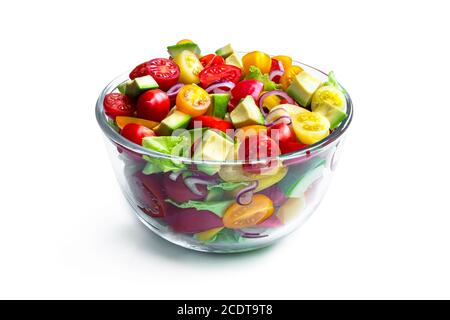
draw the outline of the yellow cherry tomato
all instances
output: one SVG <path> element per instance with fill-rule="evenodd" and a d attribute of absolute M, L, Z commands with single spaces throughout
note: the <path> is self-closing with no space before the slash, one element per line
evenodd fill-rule
<path fill-rule="evenodd" d="M 283 65 L 284 70 L 286 70 L 292 66 L 292 62 L 293 62 L 291 57 L 283 55 L 277 55 L 279 56 L 274 56 L 273 59 L 274 59 L 281 62 Z"/>
<path fill-rule="evenodd" d="M 232 204 L 225 212 L 223 219 L 224 226 L 228 228 L 234 229 L 238 229 L 251 227 L 256 225 L 262 222 L 267 219 L 272 215 L 274 211 L 274 207 L 271 199 L 264 195 L 260 194 L 257 194 L 253 196 L 252 202 L 248 205 L 240 205 L 237 203 Z"/>
<path fill-rule="evenodd" d="M 215 228 L 201 232 L 197 233 L 194 235 L 195 239 L 201 242 L 208 242 L 214 239 L 217 234 L 224 228 L 222 227 L 217 227 L 219 228 Z"/>
<path fill-rule="evenodd" d="M 235 134 L 235 138 L 239 141 L 243 141 L 247 136 L 256 135 L 260 133 L 267 133 L 267 128 L 266 126 L 258 125 L 252 125 L 248 126 L 242 127 L 237 130 Z"/>
<path fill-rule="evenodd" d="M 271 68 L 271 57 L 268 55 L 262 52 L 258 51 L 248 53 L 242 57 L 243 69 L 245 74 L 248 74 L 249 69 L 251 65 L 258 67 L 264 75 L 264 73 L 269 73 Z"/>
<path fill-rule="evenodd" d="M 283 75 L 281 76 L 280 83 L 284 91 L 285 90 L 286 91 L 294 79 L 296 75 L 303 71 L 303 70 L 301 67 L 294 65 L 286 69 L 285 70 Z"/>
<path fill-rule="evenodd" d="M 327 118 L 319 113 L 313 112 L 307 112 L 299 114 L 293 118 L 293 128 L 296 135 L 299 141 L 305 144 L 313 144 L 321 140 L 329 135 L 330 123 Z"/>
<path fill-rule="evenodd" d="M 209 95 L 205 90 L 198 86 L 194 84 L 190 84 L 182 87 L 178 93 L 176 99 L 176 107 L 178 111 L 188 114 L 194 117 L 202 115 L 206 112 L 211 103 L 211 99 Z"/>
<path fill-rule="evenodd" d="M 279 96 L 275 95 L 269 95 L 271 96 L 266 97 L 263 102 L 263 106 L 269 109 L 269 111 L 273 109 L 275 107 L 281 104 L 281 99 Z M 267 92 L 265 91 L 260 94 L 260 97 Z"/>
<path fill-rule="evenodd" d="M 193 43 L 193 41 L 189 39 L 183 39 L 179 41 L 178 40 L 177 45 L 187 43 Z"/>
<path fill-rule="evenodd" d="M 137 118 L 131 117 L 119 116 L 117 117 L 116 118 L 116 123 L 121 130 L 125 125 L 126 125 L 130 123 L 139 124 L 146 127 L 150 129 L 152 129 L 158 125 L 160 123 L 144 119 Z"/>
<path fill-rule="evenodd" d="M 180 70 L 180 76 L 179 81 L 185 84 L 200 83 L 198 75 L 203 68 L 203 67 L 197 56 L 192 52 L 188 50 L 184 50 L 174 58 L 174 62 L 179 66 Z"/>

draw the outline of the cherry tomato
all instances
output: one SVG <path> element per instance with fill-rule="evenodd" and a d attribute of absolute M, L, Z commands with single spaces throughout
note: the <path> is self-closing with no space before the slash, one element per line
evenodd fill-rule
<path fill-rule="evenodd" d="M 191 124 L 191 128 L 194 128 L 194 124 L 195 122 L 199 122 L 201 123 L 201 127 L 206 128 L 211 128 L 219 130 L 226 133 L 227 130 L 232 130 L 234 127 L 232 123 L 223 119 L 212 116 L 208 116 L 202 115 L 204 116 L 199 116 L 192 119 Z M 196 126 L 198 127 L 198 123 Z"/>
<path fill-rule="evenodd" d="M 235 134 L 235 139 L 238 141 L 242 141 L 247 137 L 252 135 L 263 134 L 267 134 L 268 129 L 266 126 L 258 125 L 252 125 L 248 126 L 242 127 L 237 130 Z"/>
<path fill-rule="evenodd" d="M 225 62 L 224 58 L 218 55 L 212 54 L 208 54 L 199 59 L 201 60 L 200 61 L 205 68 L 217 65 L 221 65 L 226 63 Z"/>
<path fill-rule="evenodd" d="M 120 134 L 129 140 L 139 145 L 142 145 L 142 139 L 145 137 L 155 136 L 155 133 L 150 129 L 142 125 L 137 124 L 133 123 L 129 123 L 121 130 Z"/>
<path fill-rule="evenodd" d="M 170 179 L 170 173 L 165 173 L 163 180 L 163 186 L 166 193 L 169 198 L 176 202 L 181 203 L 186 202 L 190 200 L 200 200 L 205 198 L 205 196 L 198 195 L 191 192 L 189 188 L 185 185 L 184 180 L 182 174 L 179 175 L 175 181 Z M 207 187 L 204 185 L 198 185 L 198 188 L 201 193 L 205 195 L 207 194 Z"/>
<path fill-rule="evenodd" d="M 188 114 L 194 117 L 204 114 L 207 110 L 211 103 L 211 99 L 209 95 L 205 90 L 198 86 L 193 84 L 182 86 L 176 97 L 176 102 L 177 110 L 184 113 Z"/>
<path fill-rule="evenodd" d="M 280 142 L 279 146 L 282 154 L 287 154 L 303 149 L 307 147 L 308 145 L 297 142 L 288 141 L 282 143 Z"/>
<path fill-rule="evenodd" d="M 269 128 L 268 132 L 268 136 L 272 139 L 276 141 L 280 144 L 286 142 L 297 142 L 296 136 L 292 129 L 287 124 L 283 123 L 277 123 Z"/>
<path fill-rule="evenodd" d="M 240 145 L 238 151 L 239 159 L 245 160 L 243 167 L 244 171 L 251 173 L 260 174 L 272 170 L 277 163 L 276 159 L 269 160 L 264 163 L 251 163 L 252 161 L 279 156 L 280 152 L 279 147 L 276 142 L 265 134 L 259 134 L 255 135 L 247 136 L 244 140 Z"/>
<path fill-rule="evenodd" d="M 206 88 L 212 84 L 223 81 L 230 81 L 234 83 L 239 82 L 242 74 L 241 69 L 235 66 L 223 64 L 221 65 L 216 65 L 208 67 L 202 70 L 199 74 L 200 83 L 203 88 Z"/>
<path fill-rule="evenodd" d="M 223 223 L 221 218 L 217 215 L 210 211 L 204 210 L 198 210 L 194 208 L 182 209 L 171 205 L 168 206 L 169 209 L 165 221 L 175 232 L 182 233 L 186 233 L 191 234 L 201 232 L 215 228 L 223 227 Z"/>
<path fill-rule="evenodd" d="M 139 171 L 127 179 L 134 198 L 137 203 L 140 210 L 144 213 L 155 218 L 160 218 L 166 216 L 167 206 L 165 199 L 166 197 L 161 190 L 161 176 L 156 174 L 150 175 L 145 175 Z"/>
<path fill-rule="evenodd" d="M 110 117 L 115 119 L 118 116 L 130 116 L 134 114 L 135 109 L 130 98 L 127 96 L 120 93 L 110 93 L 105 96 L 103 103 L 105 114 Z"/>
<path fill-rule="evenodd" d="M 166 93 L 159 89 L 153 89 L 145 92 L 138 98 L 137 107 L 137 117 L 153 121 L 160 122 L 166 117 L 169 112 L 170 106 L 170 99 Z"/>
<path fill-rule="evenodd" d="M 134 79 L 141 76 L 151 75 L 158 84 L 160 89 L 166 91 L 171 87 L 177 83 L 180 76 L 180 69 L 174 62 L 169 59 L 163 58 L 157 58 L 141 64 L 136 67 L 129 75 L 130 79 Z"/>
<path fill-rule="evenodd" d="M 239 104 L 240 100 L 245 98 L 247 95 L 251 95 L 254 98 L 255 102 L 258 102 L 261 93 L 263 89 L 264 85 L 263 83 L 257 80 L 243 80 L 236 84 L 236 85 L 231 91 L 231 95 L 232 97 L 229 104 L 229 113 Z"/>
<path fill-rule="evenodd" d="M 239 229 L 251 227 L 255 226 L 269 218 L 274 212 L 274 207 L 271 199 L 264 195 L 260 194 L 257 194 L 253 196 L 252 202 L 248 205 L 240 205 L 237 203 L 232 204 L 225 212 L 223 218 L 223 223 L 225 227 L 232 229 Z"/>

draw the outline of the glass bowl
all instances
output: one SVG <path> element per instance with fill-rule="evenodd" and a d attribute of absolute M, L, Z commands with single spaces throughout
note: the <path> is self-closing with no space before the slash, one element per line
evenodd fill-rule
<path fill-rule="evenodd" d="M 135 144 L 121 136 L 109 123 L 103 109 L 103 101 L 106 94 L 117 91 L 117 86 L 129 79 L 127 74 L 123 74 L 107 85 L 101 93 L 96 104 L 96 118 L 106 138 L 106 144 L 116 177 L 123 193 L 139 220 L 152 231 L 166 240 L 183 247 L 203 252 L 228 253 L 249 251 L 268 246 L 296 229 L 306 221 L 316 209 L 327 190 L 332 174 L 335 169 L 345 133 L 351 122 L 353 111 L 351 99 L 346 92 L 348 117 L 323 140 L 302 150 L 277 157 L 277 166 L 260 176 L 246 173 L 242 170 L 243 161 L 204 161 L 172 156 L 156 152 Z M 183 178 L 190 175 L 206 175 L 198 169 L 203 166 L 217 167 L 218 173 L 210 178 L 216 182 L 224 180 L 243 184 L 236 189 L 217 192 L 205 191 L 209 198 L 205 206 L 204 199 L 186 189 Z M 186 169 L 180 174 L 163 173 L 148 175 L 143 173 L 146 163 L 144 156 L 159 159 L 172 160 L 185 165 Z M 242 188 L 255 181 L 259 182 L 250 205 L 238 206 L 235 202 L 236 195 Z M 328 77 L 324 72 L 303 63 L 295 62 L 307 72 L 325 81 Z M 196 204 L 203 202 L 203 207 L 180 208 L 175 205 L 188 202 Z M 292 185 L 296 185 L 295 194 L 289 193 Z M 262 159 L 251 163 L 266 163 Z M 177 202 L 166 202 L 176 197 Z M 266 205 L 270 198 L 271 205 Z"/>

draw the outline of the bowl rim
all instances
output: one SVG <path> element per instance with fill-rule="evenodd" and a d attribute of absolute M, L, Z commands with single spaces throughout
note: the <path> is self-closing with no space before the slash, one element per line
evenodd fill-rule
<path fill-rule="evenodd" d="M 145 155 L 169 160 L 182 162 L 186 164 L 199 164 L 222 165 L 235 165 L 247 163 L 254 164 L 264 164 L 269 160 L 276 159 L 282 161 L 292 161 L 296 159 L 313 156 L 317 152 L 319 152 L 327 146 L 340 139 L 347 130 L 353 118 L 353 104 L 349 94 L 339 82 L 339 84 L 344 90 L 344 94 L 346 98 L 347 106 L 347 117 L 342 121 L 340 125 L 333 130 L 331 134 L 324 139 L 301 150 L 287 154 L 280 155 L 276 157 L 260 159 L 251 161 L 245 160 L 226 160 L 222 161 L 212 160 L 202 160 L 179 156 L 174 156 L 169 154 L 165 154 L 145 148 L 134 143 L 123 137 L 108 124 L 106 116 L 103 109 L 103 101 L 105 96 L 115 90 L 119 84 L 129 80 L 129 71 L 114 78 L 101 92 L 96 103 L 95 113 L 97 121 L 105 136 L 118 145 L 141 155 Z M 308 68 L 327 76 L 328 74 L 321 70 L 308 64 L 297 61 L 293 61 L 294 63 Z M 240 55 L 245 53 L 238 52 Z"/>

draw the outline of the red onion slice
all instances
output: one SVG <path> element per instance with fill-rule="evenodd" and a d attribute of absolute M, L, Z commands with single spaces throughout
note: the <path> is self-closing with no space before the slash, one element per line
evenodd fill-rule
<path fill-rule="evenodd" d="M 236 85 L 232 82 L 228 81 L 225 81 L 223 82 L 216 83 L 212 85 L 205 89 L 206 92 L 210 93 L 214 91 L 215 89 L 219 89 L 224 90 L 221 88 L 228 88 L 230 92 L 235 86 Z M 225 90 L 224 92 L 226 92 Z"/>
<path fill-rule="evenodd" d="M 239 191 L 236 197 L 236 200 L 239 205 L 247 205 L 251 203 L 253 198 L 253 195 L 254 189 L 255 191 L 258 186 L 258 182 L 257 181 L 253 181 L 249 186 L 244 188 Z"/>
<path fill-rule="evenodd" d="M 274 78 L 278 76 L 281 77 L 284 73 L 284 71 L 280 70 L 276 70 L 272 71 L 269 75 L 269 79 L 272 81 L 274 81 Z"/>
<path fill-rule="evenodd" d="M 259 105 L 260 109 L 264 116 L 267 116 L 267 114 L 264 110 L 264 108 L 263 103 L 266 98 L 273 95 L 276 95 L 286 100 L 288 104 L 293 104 L 294 102 L 294 100 L 285 92 L 281 90 L 272 90 L 274 91 L 270 91 L 262 95 L 259 100 Z"/>
<path fill-rule="evenodd" d="M 176 84 L 170 88 L 167 92 L 167 94 L 169 97 L 173 97 L 177 95 L 179 91 L 184 85 L 183 83 L 179 83 L 177 84 Z"/>
<path fill-rule="evenodd" d="M 290 125 L 292 123 L 292 119 L 291 117 L 287 115 L 284 115 L 282 116 L 270 123 L 268 123 L 267 122 L 266 127 L 271 127 L 277 124 L 282 122 L 288 124 L 286 125 Z"/>
<path fill-rule="evenodd" d="M 197 184 L 202 185 L 209 185 L 215 183 L 211 181 L 207 181 L 196 177 L 191 176 L 184 179 L 184 182 L 186 186 L 190 191 L 196 195 L 201 196 L 205 196 L 205 194 L 200 191 L 197 187 Z"/>
<path fill-rule="evenodd" d="M 183 170 L 182 170 L 175 172 L 171 172 L 169 176 L 169 179 L 172 181 L 176 181 L 180 175 L 181 174 L 183 173 Z"/>

